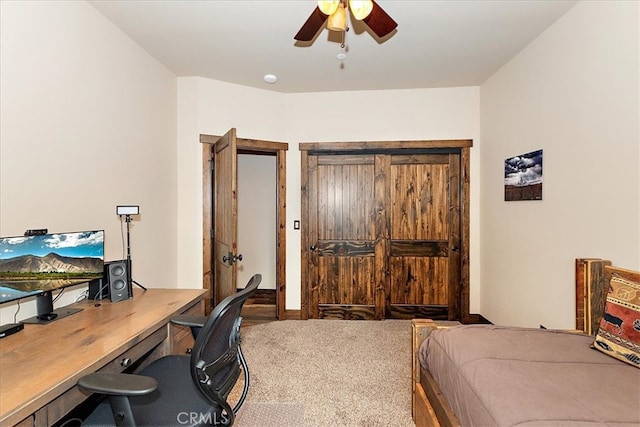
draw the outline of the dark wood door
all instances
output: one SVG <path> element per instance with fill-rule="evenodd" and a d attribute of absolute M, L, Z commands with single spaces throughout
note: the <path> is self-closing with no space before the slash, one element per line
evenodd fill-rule
<path fill-rule="evenodd" d="M 390 155 L 390 222 L 389 263 L 390 279 L 386 296 L 386 317 L 425 317 L 439 319 L 459 320 L 460 306 L 459 302 L 460 280 L 460 204 L 459 199 L 460 155 L 456 153 L 435 154 Z"/>
<path fill-rule="evenodd" d="M 245 283 L 238 283 L 236 262 L 231 266 L 223 259 L 232 248 L 233 256 L 237 256 L 237 232 L 239 225 L 237 219 L 237 153 L 275 156 L 277 165 L 276 178 L 277 221 L 274 225 L 276 229 L 276 311 L 278 319 L 285 320 L 286 272 L 286 153 L 289 144 L 279 142 L 238 138 L 235 129 L 231 129 L 225 136 L 200 134 L 200 141 L 203 146 L 203 288 L 212 290 L 212 297 L 218 302 L 233 290 L 233 285 L 243 287 Z M 206 314 L 212 311 L 212 299 L 206 299 Z M 219 285 L 216 274 L 222 277 L 221 290 L 217 289 Z M 260 214 L 260 207 L 256 207 L 256 215 Z"/>
<path fill-rule="evenodd" d="M 308 146 L 300 145 L 303 152 L 303 261 L 301 318 L 379 319 L 427 317 L 437 319 L 462 320 L 464 308 L 468 309 L 468 290 L 463 292 L 462 283 L 468 279 L 463 262 L 468 253 L 468 237 L 463 239 L 465 207 L 463 169 L 464 159 L 460 149 L 381 149 L 344 154 L 334 149 L 329 152 L 306 150 Z"/>
<path fill-rule="evenodd" d="M 375 251 L 377 232 L 375 221 L 375 191 L 374 187 L 375 169 L 375 155 L 320 155 L 310 157 L 309 189 L 312 194 L 309 199 L 310 283 L 309 293 L 310 317 L 363 318 L 374 318 L 376 291 L 376 262 Z"/>
<path fill-rule="evenodd" d="M 214 208 L 213 221 L 213 238 L 214 289 L 213 296 L 215 305 L 226 297 L 235 293 L 237 289 L 237 204 L 237 158 L 236 129 L 231 129 L 213 144 L 213 169 L 214 179 L 213 204 Z"/>

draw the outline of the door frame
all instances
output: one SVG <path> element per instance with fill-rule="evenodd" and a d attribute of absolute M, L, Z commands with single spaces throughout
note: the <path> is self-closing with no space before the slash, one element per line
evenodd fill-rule
<path fill-rule="evenodd" d="M 470 250 L 469 246 L 470 238 L 470 150 L 473 145 L 473 141 L 469 139 L 459 140 L 440 140 L 394 141 L 328 142 L 314 142 L 300 143 L 299 148 L 301 155 L 301 223 L 302 227 L 301 240 L 301 304 L 300 319 L 309 319 L 309 264 L 310 260 L 309 251 L 310 243 L 308 237 L 309 222 L 308 197 L 309 155 L 326 154 L 397 154 L 407 150 L 436 149 L 459 149 L 461 166 L 460 175 L 460 237 L 461 247 L 459 252 L 460 260 L 460 281 L 458 299 L 460 303 L 459 312 L 460 318 L 464 324 L 470 321 L 470 275 L 469 270 Z"/>
<path fill-rule="evenodd" d="M 289 144 L 280 142 L 240 138 L 236 138 L 237 153 L 242 154 L 271 155 L 276 157 L 276 247 L 276 318 L 283 321 L 286 317 L 286 154 Z M 214 186 L 212 174 L 212 156 L 213 144 L 221 137 L 216 135 L 200 134 L 200 142 L 202 146 L 203 220 L 203 288 L 209 290 L 209 295 L 214 296 L 214 273 L 212 269 L 213 254 L 212 247 L 212 227 L 213 221 L 212 198 Z M 205 306 L 207 315 L 219 301 L 213 301 L 213 298 L 208 298 L 209 307 Z"/>

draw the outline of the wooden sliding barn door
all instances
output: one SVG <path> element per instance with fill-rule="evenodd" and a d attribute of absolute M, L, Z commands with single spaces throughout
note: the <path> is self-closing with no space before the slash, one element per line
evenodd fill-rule
<path fill-rule="evenodd" d="M 375 159 L 373 155 L 321 155 L 311 157 L 310 188 L 314 195 L 309 201 L 309 238 L 310 278 L 313 278 L 309 288 L 312 317 L 369 318 L 374 317 L 376 289 L 376 253 L 375 249 L 378 232 L 375 220 L 375 198 L 374 185 Z"/>
<path fill-rule="evenodd" d="M 456 319 L 459 313 L 460 267 L 460 207 L 459 198 L 460 154 L 438 154 L 390 155 L 391 185 L 389 266 L 390 274 L 389 290 L 386 294 L 388 317 L 425 317 L 439 319 Z"/>
<path fill-rule="evenodd" d="M 465 148 L 442 148 L 442 143 L 431 149 L 431 141 L 426 141 L 427 147 L 399 148 L 399 143 L 352 143 L 323 145 L 314 143 L 302 144 L 302 226 L 302 291 L 301 318 L 373 319 L 426 317 L 436 319 L 461 320 L 468 311 L 468 250 L 468 158 L 462 154 L 469 151 L 470 141 L 455 141 Z"/>

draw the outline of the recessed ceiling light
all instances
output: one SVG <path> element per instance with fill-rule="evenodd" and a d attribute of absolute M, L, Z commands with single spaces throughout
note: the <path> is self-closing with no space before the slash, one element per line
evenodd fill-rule
<path fill-rule="evenodd" d="M 273 84 L 277 82 L 277 76 L 273 74 L 268 74 L 264 75 L 264 80 L 266 83 Z"/>
<path fill-rule="evenodd" d="M 346 54 L 345 53 L 341 53 L 337 54 L 337 60 L 342 60 L 346 59 Z"/>

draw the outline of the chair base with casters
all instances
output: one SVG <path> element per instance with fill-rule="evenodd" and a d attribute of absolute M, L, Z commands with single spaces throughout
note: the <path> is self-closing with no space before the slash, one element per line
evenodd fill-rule
<path fill-rule="evenodd" d="M 87 391 L 107 395 L 108 399 L 102 403 L 84 420 L 83 425 L 116 426 L 199 426 L 232 425 L 236 414 L 246 397 L 249 385 L 248 367 L 240 346 L 240 313 L 246 299 L 256 291 L 262 276 L 256 273 L 250 280 L 245 289 L 226 298 L 217 305 L 208 317 L 197 317 L 190 320 L 192 324 L 185 325 L 199 329 L 191 355 L 169 355 L 154 361 L 137 375 L 117 373 L 95 373 L 82 377 L 78 382 L 79 387 Z M 227 401 L 228 396 L 239 378 L 240 370 L 244 370 L 244 388 L 237 404 L 232 408 Z M 176 318 L 175 323 L 184 324 L 185 319 Z"/>

